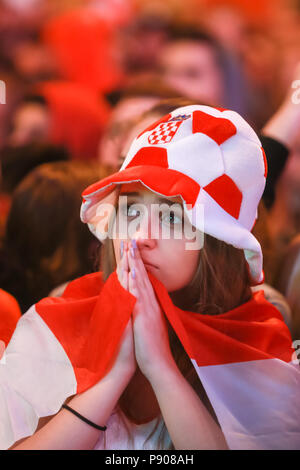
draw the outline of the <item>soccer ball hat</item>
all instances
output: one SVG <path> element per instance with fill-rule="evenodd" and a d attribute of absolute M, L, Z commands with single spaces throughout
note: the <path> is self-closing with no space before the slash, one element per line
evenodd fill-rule
<path fill-rule="evenodd" d="M 191 224 L 205 233 L 244 251 L 253 283 L 263 282 L 262 255 L 260 244 L 251 232 L 257 217 L 257 207 L 265 186 L 267 167 L 265 153 L 255 132 L 240 115 L 232 111 L 200 105 L 193 105 L 178 108 L 143 131 L 133 142 L 120 171 L 88 187 L 83 193 L 83 201 L 81 209 L 81 218 L 98 238 L 102 240 L 103 216 L 99 218 L 99 204 L 113 202 L 114 189 L 119 185 L 131 182 L 140 182 L 149 189 L 166 197 L 181 196 L 185 211 Z M 196 216 L 200 209 L 204 213 L 203 217 Z M 197 225 L 197 220 L 201 220 L 201 227 Z"/>

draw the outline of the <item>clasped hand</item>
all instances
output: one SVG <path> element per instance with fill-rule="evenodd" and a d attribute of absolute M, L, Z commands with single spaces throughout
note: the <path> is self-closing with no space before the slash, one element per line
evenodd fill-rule
<path fill-rule="evenodd" d="M 147 377 L 150 382 L 167 368 L 174 367 L 175 363 L 170 349 L 169 342 L 167 324 L 162 311 L 158 303 L 144 264 L 140 254 L 139 243 L 134 241 L 129 242 L 123 241 L 121 248 L 121 255 L 120 260 L 117 266 L 117 273 L 119 281 L 123 288 L 129 291 L 137 299 L 133 310 L 131 319 L 126 328 L 123 335 L 120 352 L 117 360 L 120 360 L 120 353 L 122 353 L 123 360 L 135 361 L 143 374 Z"/>

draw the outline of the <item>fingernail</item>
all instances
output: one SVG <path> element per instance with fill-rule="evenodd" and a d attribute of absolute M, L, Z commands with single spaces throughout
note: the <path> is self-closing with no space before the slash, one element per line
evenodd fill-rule
<path fill-rule="evenodd" d="M 130 249 L 130 253 L 133 258 L 135 257 L 134 250 L 132 246 Z"/>
<path fill-rule="evenodd" d="M 136 240 L 134 239 L 132 239 L 132 245 L 135 250 L 137 247 Z"/>
<path fill-rule="evenodd" d="M 124 241 L 121 241 L 120 248 L 120 255 L 122 258 L 124 251 Z"/>
<path fill-rule="evenodd" d="M 135 280 L 136 276 L 135 268 L 132 268 L 131 273 L 133 280 L 134 278 Z"/>

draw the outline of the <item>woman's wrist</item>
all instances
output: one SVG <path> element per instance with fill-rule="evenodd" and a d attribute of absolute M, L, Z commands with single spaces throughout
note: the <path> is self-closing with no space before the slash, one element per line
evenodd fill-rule
<path fill-rule="evenodd" d="M 176 364 L 175 360 L 171 356 L 168 360 L 160 361 L 156 366 L 154 362 L 144 373 L 147 378 L 151 384 L 153 388 L 159 386 L 163 383 L 169 383 L 170 380 L 173 380 L 180 376 L 182 377 L 181 373 Z"/>
<path fill-rule="evenodd" d="M 122 370 L 115 368 L 110 371 L 96 384 L 80 394 L 74 396 L 68 403 L 69 406 L 87 419 L 101 426 L 105 426 L 107 421 L 108 420 L 120 397 L 130 381 L 133 375 L 132 370 Z"/>
<path fill-rule="evenodd" d="M 133 363 L 129 362 L 128 364 L 114 364 L 104 377 L 104 379 L 107 379 L 116 380 L 119 382 L 125 383 L 130 381 L 134 374 L 137 366 L 135 362 Z"/>

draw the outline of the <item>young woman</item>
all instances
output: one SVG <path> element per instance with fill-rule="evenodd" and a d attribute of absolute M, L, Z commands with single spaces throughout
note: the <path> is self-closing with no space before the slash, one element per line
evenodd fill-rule
<path fill-rule="evenodd" d="M 81 218 L 104 244 L 102 252 L 102 274 L 94 273 L 71 282 L 60 299 L 45 299 L 34 306 L 23 316 L 6 351 L 6 369 L 0 370 L 3 415 L 5 419 L 1 441 L 7 447 L 21 438 L 33 434 L 25 440 L 16 444 L 16 449 L 269 449 L 287 449 L 300 447 L 299 405 L 296 399 L 300 374 L 291 354 L 291 338 L 279 312 L 265 300 L 262 293 L 251 295 L 250 284 L 262 282 L 262 256 L 259 244 L 250 231 L 255 221 L 257 206 L 265 185 L 266 167 L 263 149 L 254 132 L 240 116 L 231 111 L 202 106 L 190 106 L 178 109 L 149 127 L 135 139 L 120 171 L 84 190 Z M 56 414 L 51 420 L 34 433 L 40 417 Z"/>

